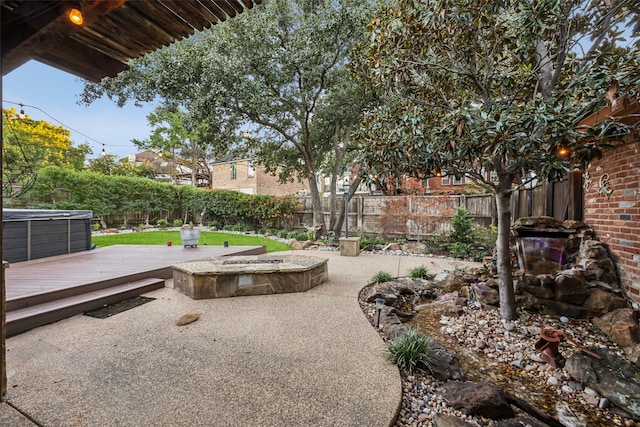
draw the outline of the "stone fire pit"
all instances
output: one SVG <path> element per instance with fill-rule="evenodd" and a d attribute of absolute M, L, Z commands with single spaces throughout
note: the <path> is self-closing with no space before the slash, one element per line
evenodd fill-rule
<path fill-rule="evenodd" d="M 305 291 L 320 284 L 328 279 L 327 259 L 299 255 L 277 254 L 250 256 L 234 256 L 180 263 L 172 265 L 174 286 L 177 290 L 194 299 L 202 299 L 298 292 Z"/>

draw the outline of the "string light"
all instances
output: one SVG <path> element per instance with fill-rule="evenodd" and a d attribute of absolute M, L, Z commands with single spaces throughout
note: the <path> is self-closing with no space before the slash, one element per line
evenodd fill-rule
<path fill-rule="evenodd" d="M 79 9 L 75 8 L 71 8 L 68 13 L 68 17 L 70 21 L 74 24 L 79 26 L 83 24 L 84 23 L 84 19 L 82 13 Z"/>
<path fill-rule="evenodd" d="M 20 108 L 19 116 L 18 114 L 19 119 L 24 120 L 26 117 L 26 115 L 23 108 L 23 104 L 20 104 L 21 110 Z"/>
<path fill-rule="evenodd" d="M 102 146 L 101 156 L 104 157 L 107 155 L 104 145 L 103 143 Z"/>

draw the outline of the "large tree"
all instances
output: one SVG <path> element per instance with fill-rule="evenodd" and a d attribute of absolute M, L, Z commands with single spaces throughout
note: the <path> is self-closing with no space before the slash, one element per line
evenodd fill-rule
<path fill-rule="evenodd" d="M 14 108 L 3 110 L 2 124 L 3 128 L 3 157 L 2 161 L 3 185 L 3 196 L 10 196 L 17 192 L 24 191 L 33 180 L 38 170 L 46 166 L 58 166 L 75 170 L 82 170 L 86 156 L 92 152 L 87 144 L 81 144 L 75 147 L 70 137 L 70 131 L 62 126 L 57 126 L 43 120 L 33 120 L 27 115 L 22 118 Z"/>
<path fill-rule="evenodd" d="M 237 17 L 151 55 L 132 62 L 131 69 L 98 85 L 86 85 L 84 99 L 88 102 L 106 94 L 121 104 L 132 98 L 139 102 L 151 101 L 157 96 L 188 109 L 191 115 L 204 119 L 214 117 L 218 120 L 236 119 L 238 136 L 250 129 L 251 152 L 272 172 L 279 171 L 282 180 L 298 178 L 307 179 L 313 201 L 314 221 L 321 233 L 326 232 L 317 178 L 322 161 L 333 148 L 333 139 L 320 138 L 314 121 L 321 105 L 327 102 L 330 93 L 352 77 L 343 71 L 353 44 L 362 37 L 369 14 L 371 2 L 351 0 L 328 1 L 308 0 L 272 0 Z M 347 133 L 339 132 L 337 136 L 344 137 Z"/>
<path fill-rule="evenodd" d="M 369 43 L 363 45 L 356 68 L 385 102 L 366 113 L 360 135 L 363 163 L 384 172 L 395 168 L 422 175 L 438 172 L 472 178 L 495 194 L 498 217 L 497 263 L 502 317 L 512 320 L 516 315 L 509 246 L 511 220 L 510 199 L 513 190 L 531 170 L 539 177 L 559 179 L 574 166 L 600 156 L 607 139 L 619 138 L 625 127 L 607 120 L 597 128 L 576 130 L 576 124 L 581 118 L 624 93 L 636 94 L 640 62 L 637 49 L 619 46 L 625 28 L 637 35 L 637 2 L 630 0 L 609 1 L 555 0 L 402 0 L 385 5 L 370 23 Z M 569 148 L 571 155 L 563 157 L 564 148 Z M 498 181 L 490 180 L 491 171 Z"/>

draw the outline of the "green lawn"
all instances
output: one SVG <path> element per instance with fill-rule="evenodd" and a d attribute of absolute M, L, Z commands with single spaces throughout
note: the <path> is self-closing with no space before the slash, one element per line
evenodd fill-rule
<path fill-rule="evenodd" d="M 120 244 L 143 245 L 167 245 L 167 241 L 177 246 L 182 244 L 179 231 L 152 231 L 146 232 L 118 234 L 99 236 L 92 236 L 92 243 L 99 247 L 103 247 Z M 292 249 L 289 245 L 264 237 L 249 236 L 245 235 L 202 231 L 198 243 L 200 245 L 223 246 L 224 241 L 228 241 L 230 246 L 267 246 L 267 252 L 286 251 Z"/>

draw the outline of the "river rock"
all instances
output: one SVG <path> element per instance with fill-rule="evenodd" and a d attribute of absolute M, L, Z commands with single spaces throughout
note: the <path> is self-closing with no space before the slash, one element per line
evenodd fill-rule
<path fill-rule="evenodd" d="M 447 348 L 437 340 L 431 337 L 428 340 L 428 346 L 433 356 L 433 360 L 431 364 L 431 373 L 434 378 L 445 381 L 450 380 L 460 380 L 464 378 L 464 374 L 459 360 L 455 352 Z"/>
<path fill-rule="evenodd" d="M 518 417 L 501 420 L 496 421 L 493 425 L 495 427 L 548 427 L 548 424 L 542 422 L 535 419 L 520 416 Z"/>
<path fill-rule="evenodd" d="M 450 406 L 468 415 L 477 416 L 481 416 L 492 419 L 514 418 L 515 414 L 507 401 L 504 393 L 502 389 L 490 383 L 484 382 L 477 383 L 473 382 L 455 382 L 451 381 L 443 385 L 444 391 L 443 396 Z"/>
<path fill-rule="evenodd" d="M 638 325 L 638 319 L 637 314 L 632 308 L 620 308 L 606 314 L 600 318 L 594 318 L 593 323 L 614 342 L 618 343 L 622 348 L 633 347 L 640 342 L 640 325 Z"/>
<path fill-rule="evenodd" d="M 581 352 L 577 352 L 568 358 L 564 368 L 571 377 L 596 391 L 603 397 L 630 414 L 636 421 L 640 421 L 640 370 L 637 366 L 630 364 L 610 350 L 606 349 L 600 349 L 596 352 L 604 358 L 600 360 Z"/>

